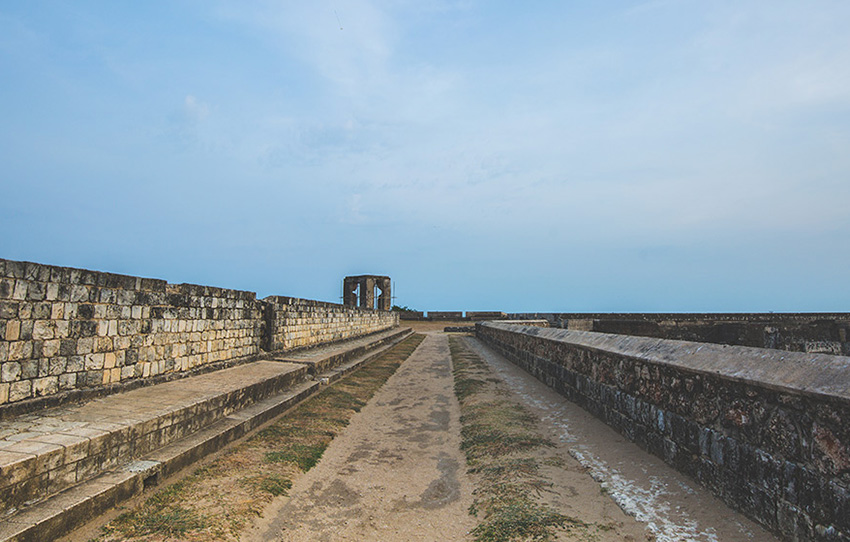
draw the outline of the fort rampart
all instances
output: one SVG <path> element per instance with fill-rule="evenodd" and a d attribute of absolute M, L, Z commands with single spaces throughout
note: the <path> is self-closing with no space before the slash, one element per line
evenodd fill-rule
<path fill-rule="evenodd" d="M 509 315 L 513 319 L 541 318 L 548 320 L 552 327 L 617 334 L 777 349 L 802 352 L 850 355 L 850 313 L 844 313 L 639 313 L 629 314 L 607 313 L 519 313 Z"/>
<path fill-rule="evenodd" d="M 160 280 L 0 259 L 0 415 L 13 414 L 31 406 L 51 406 L 68 399 L 77 399 L 257 359 L 263 351 L 288 350 L 365 335 L 398 325 L 398 315 L 394 313 L 278 296 L 258 301 L 256 293 L 187 284 L 170 284 Z"/>
<path fill-rule="evenodd" d="M 498 349 L 505 356 L 572 401 L 596 415 L 631 440 L 702 483 L 730 505 L 790 540 L 847 540 L 850 536 L 850 417 L 850 361 L 848 357 L 680 341 L 488 322 L 477 324 L 477 336 Z"/>
<path fill-rule="evenodd" d="M 370 310 L 317 301 L 289 297 L 273 296 L 264 299 L 269 315 L 267 322 L 271 341 L 270 350 L 275 351 L 296 349 L 349 339 L 362 335 L 380 331 L 398 324 L 398 313 L 376 310 Z"/>

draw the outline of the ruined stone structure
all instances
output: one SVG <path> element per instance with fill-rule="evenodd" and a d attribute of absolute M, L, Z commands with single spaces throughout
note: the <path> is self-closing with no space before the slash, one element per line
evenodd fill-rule
<path fill-rule="evenodd" d="M 348 307 L 359 307 L 363 309 L 375 309 L 383 311 L 390 311 L 392 307 L 391 280 L 389 276 L 367 275 L 345 277 L 343 287 L 343 304 Z M 380 292 L 376 297 L 376 289 Z"/>
<path fill-rule="evenodd" d="M 600 418 L 629 439 L 695 479 L 729 504 L 788 540 L 850 540 L 850 357 L 607 334 L 491 322 L 477 324 L 477 336 L 499 350 L 502 354 L 569 399 Z"/>
<path fill-rule="evenodd" d="M 260 301 L 253 292 L 185 284 L 170 284 L 160 280 L 0 259 L 0 418 L 18 412 L 12 405 L 39 400 L 44 407 L 68 399 L 80 399 L 160 379 L 247 362 L 269 351 L 293 349 L 360 336 L 397 326 L 399 318 L 395 312 L 355 309 L 341 305 L 274 296 Z M 386 280 L 380 303 L 389 304 L 389 277 L 380 277 Z"/>

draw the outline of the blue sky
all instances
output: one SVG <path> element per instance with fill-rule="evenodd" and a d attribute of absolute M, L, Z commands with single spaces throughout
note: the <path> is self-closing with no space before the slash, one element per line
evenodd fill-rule
<path fill-rule="evenodd" d="M 840 0 L 539 2 L 362 0 L 296 2 L 171 0 L 145 2 L 4 0 L 0 13 L 0 257 L 86 268 L 337 302 L 344 275 L 370 273 L 392 275 L 399 304 L 425 310 L 593 311 L 850 311 L 850 32 L 850 2 Z"/>

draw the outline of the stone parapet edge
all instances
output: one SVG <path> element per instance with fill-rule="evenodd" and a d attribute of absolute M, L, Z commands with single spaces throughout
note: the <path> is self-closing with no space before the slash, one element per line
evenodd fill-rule
<path fill-rule="evenodd" d="M 645 337 L 639 337 L 555 328 L 543 329 L 526 325 L 496 322 L 478 324 L 506 330 L 516 328 L 521 332 L 549 341 L 578 345 L 593 351 L 612 353 L 732 381 L 755 385 L 777 391 L 813 396 L 827 397 L 831 400 L 850 403 L 850 357 L 834 355 L 797 352 L 742 346 L 724 345 Z"/>
<path fill-rule="evenodd" d="M 576 331 L 568 335 L 522 326 L 487 323 L 477 326 L 478 337 L 563 396 L 589 411 L 629 439 L 702 484 L 728 504 L 786 539 L 829 541 L 850 539 L 850 475 L 846 463 L 847 428 L 829 421 L 850 419 L 850 409 L 845 398 L 797 390 L 776 391 L 751 380 L 728 378 L 717 372 L 699 371 L 668 358 L 658 361 L 647 355 L 637 356 L 625 349 L 616 352 L 602 348 L 604 341 L 624 337 Z M 736 425 L 748 416 L 744 403 L 724 405 L 728 410 L 721 426 L 691 418 L 674 406 L 673 391 L 663 386 L 657 389 L 666 400 L 660 403 L 622 387 L 618 376 L 609 373 L 613 367 L 628 372 L 633 364 L 628 358 L 644 366 L 654 364 L 658 369 L 650 371 L 649 379 L 669 379 L 672 371 L 680 371 L 680 385 L 690 379 L 699 387 L 709 386 L 709 379 L 726 380 L 728 388 L 722 396 L 740 397 L 758 407 L 759 401 L 767 401 L 767 408 L 801 408 L 793 397 L 802 401 L 802 415 L 817 413 L 811 440 L 825 439 L 818 443 L 830 457 L 816 457 L 804 448 L 798 456 L 789 457 L 767 441 L 751 439 L 747 432 L 737 430 Z M 673 347 L 705 348 L 706 344 L 667 341 Z M 586 344 L 570 344 L 566 338 L 584 338 Z M 674 393 L 684 399 L 689 396 L 681 389 Z M 765 349 L 742 347 L 725 347 L 761 351 Z M 558 346 L 553 336 L 559 336 L 564 346 Z M 838 462 L 832 465 L 822 463 L 830 459 Z"/>

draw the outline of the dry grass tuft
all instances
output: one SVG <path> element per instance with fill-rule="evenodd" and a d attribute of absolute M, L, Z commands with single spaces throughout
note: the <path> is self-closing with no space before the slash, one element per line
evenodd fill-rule
<path fill-rule="evenodd" d="M 551 489 L 551 484 L 540 473 L 541 451 L 554 445 L 536 430 L 537 419 L 520 404 L 510 398 L 510 394 L 500 380 L 493 378 L 487 365 L 465 345 L 463 339 L 454 336 L 449 339 L 454 369 L 455 391 L 461 406 L 461 446 L 466 455 L 469 471 L 476 479 L 476 487 L 470 513 L 482 517 L 482 521 L 472 532 L 477 542 L 516 541 L 551 541 L 560 533 L 568 532 L 584 539 L 592 539 L 596 527 L 559 513 L 536 497 Z M 541 463 L 548 464 L 557 458 L 544 458 Z"/>

